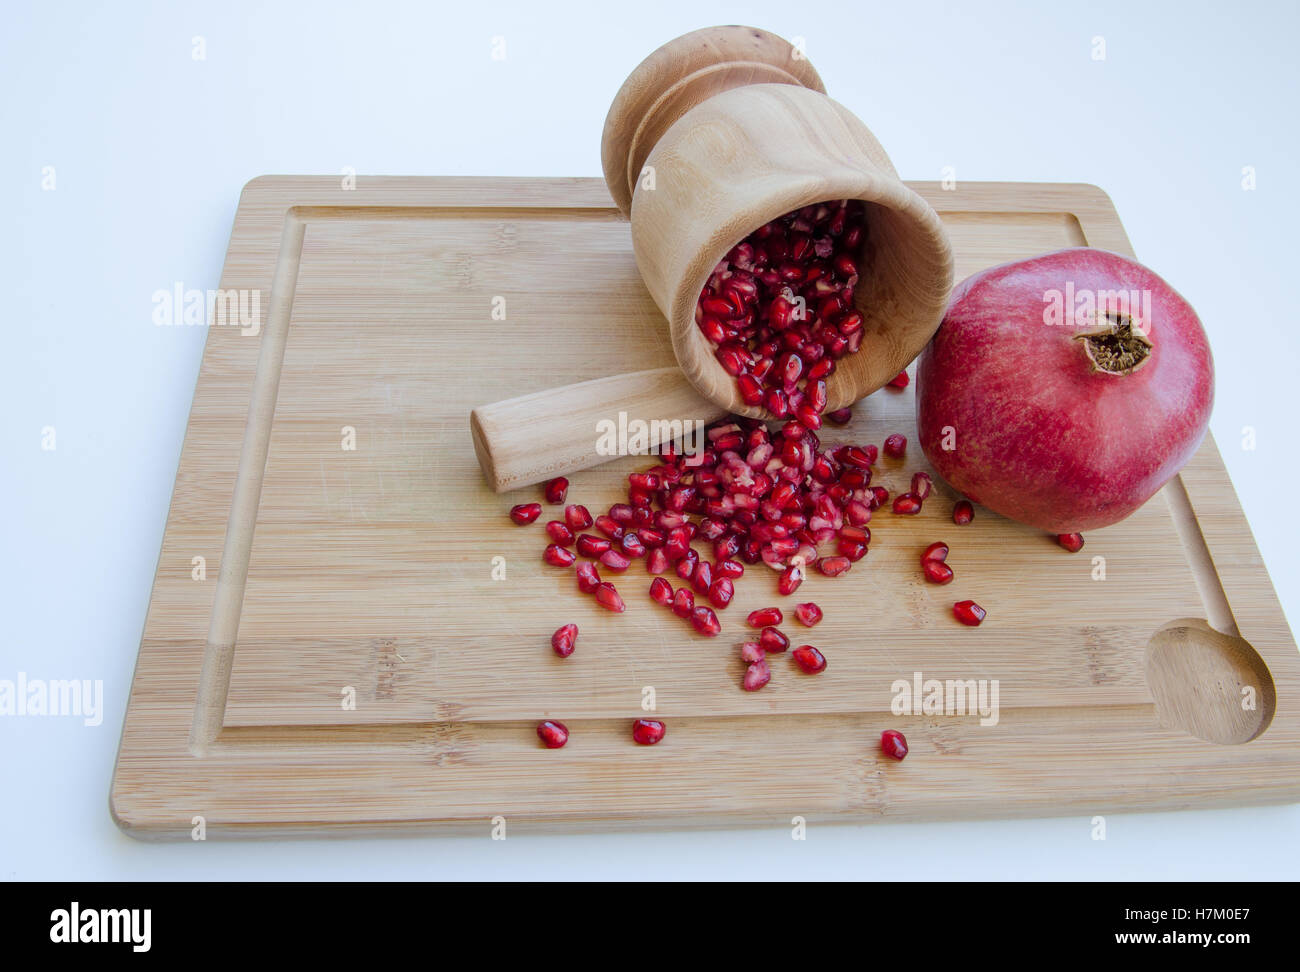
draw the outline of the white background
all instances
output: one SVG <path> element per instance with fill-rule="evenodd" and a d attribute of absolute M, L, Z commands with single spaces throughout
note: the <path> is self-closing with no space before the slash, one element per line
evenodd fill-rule
<path fill-rule="evenodd" d="M 1300 618 L 1294 410 L 1300 352 L 1294 303 L 1297 133 L 1296 4 L 1040 4 L 754 3 L 546 4 L 319 2 L 290 5 L 232 0 L 205 4 L 7 4 L 0 44 L 0 246 L 5 344 L 0 416 L 3 437 L 0 677 L 103 678 L 105 722 L 92 730 L 71 719 L 0 718 L 0 874 L 7 878 L 281 877 L 481 877 L 1294 878 L 1300 859 L 1300 806 L 1109 817 L 1107 840 L 1094 842 L 1087 817 L 1022 822 L 817 827 L 799 844 L 785 830 L 508 839 L 462 839 L 142 845 L 117 833 L 105 805 L 116 745 L 205 335 L 201 328 L 155 328 L 150 319 L 155 289 L 216 287 L 237 198 L 243 182 L 262 173 L 315 173 L 599 176 L 599 134 L 610 99 L 630 69 L 661 42 L 702 25 L 742 22 L 802 38 L 829 91 L 873 128 L 905 178 L 934 179 L 950 164 L 960 180 L 1082 181 L 1102 185 L 1114 199 L 1138 254 L 1191 300 L 1208 328 L 1217 359 L 1218 394 L 1212 427 L 1290 619 Z M 42 427 L 56 427 L 57 450 L 41 451 Z M 507 60 L 490 59 L 492 37 L 505 37 Z M 1254 166 L 1258 188 L 1242 189 L 1244 166 Z M 42 190 L 43 167 L 54 166 L 56 189 Z M 207 59 L 193 60 L 194 38 L 203 37 Z M 1253 452 L 1242 447 L 1245 426 L 1258 436 Z M 1105 60 L 1093 59 L 1096 37 L 1105 38 Z"/>

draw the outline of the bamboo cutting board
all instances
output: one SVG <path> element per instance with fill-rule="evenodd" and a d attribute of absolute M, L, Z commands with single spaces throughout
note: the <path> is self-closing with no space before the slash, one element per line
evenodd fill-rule
<path fill-rule="evenodd" d="M 803 676 L 778 655 L 769 687 L 744 694 L 736 650 L 748 611 L 780 601 L 771 571 L 750 566 L 712 641 L 649 600 L 643 566 L 614 578 L 629 608 L 614 616 L 575 591 L 572 573 L 541 564 L 542 526 L 515 527 L 505 511 L 540 496 L 537 487 L 497 496 L 481 480 L 467 423 L 471 407 L 545 388 L 674 363 L 665 324 L 639 281 L 626 225 L 598 179 L 361 178 L 350 191 L 329 177 L 259 177 L 243 189 L 221 287 L 258 293 L 261 328 L 212 327 L 204 353 L 128 708 L 111 796 L 114 820 L 138 838 L 185 838 L 201 819 L 209 835 L 384 833 L 405 830 L 488 833 L 496 817 L 517 829 L 791 824 L 791 819 L 957 818 L 1201 807 L 1300 800 L 1300 657 L 1215 446 L 1209 439 L 1180 477 L 1124 524 L 1088 535 L 1084 552 L 1070 556 L 1041 534 L 980 509 L 968 528 L 951 524 L 952 495 L 941 483 L 919 517 L 876 517 L 870 555 L 837 580 L 814 573 L 794 599 L 820 602 L 827 618 L 812 632 L 786 620 L 791 639 L 821 646 L 830 663 L 823 676 Z M 1079 243 L 1132 253 L 1106 195 L 1082 185 L 964 184 L 954 191 L 917 183 L 952 235 L 959 278 L 993 264 Z M 974 714 L 891 714 L 895 681 L 925 679 L 998 682 L 998 724 Z M 879 443 L 891 431 L 914 436 L 912 391 L 883 390 L 859 405 L 852 425 L 825 438 Z M 600 512 L 644 459 L 625 458 L 571 477 L 570 500 Z M 916 553 L 933 539 L 949 540 L 958 580 L 944 588 L 923 583 Z M 649 691 L 669 733 L 658 747 L 636 747 L 629 730 Z M 915 446 L 902 464 L 883 459 L 876 479 L 895 491 L 925 462 Z M 541 749 L 533 728 L 544 717 L 564 720 L 573 736 L 564 750 Z M 576 654 L 562 661 L 549 650 L 549 633 L 570 620 L 582 628 Z M 902 764 L 881 758 L 876 741 L 885 727 L 904 731 L 912 752 Z M 975 598 L 990 614 L 982 628 L 964 629 L 950 617 L 953 600 Z"/>

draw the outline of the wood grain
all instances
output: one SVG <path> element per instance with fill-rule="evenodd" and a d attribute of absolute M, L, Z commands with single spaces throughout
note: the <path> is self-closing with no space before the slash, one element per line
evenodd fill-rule
<path fill-rule="evenodd" d="M 822 604 L 827 619 L 805 638 L 827 652 L 828 672 L 812 679 L 779 664 L 761 694 L 741 693 L 735 650 L 748 609 L 777 601 L 774 578 L 758 566 L 740 580 L 720 638 L 706 641 L 649 602 L 639 566 L 618 581 L 629 610 L 615 617 L 575 594 L 571 574 L 541 564 L 542 528 L 516 528 L 503 514 L 537 490 L 496 496 L 480 477 L 467 417 L 473 406 L 675 361 L 668 336 L 635 267 L 628 228 L 599 180 L 364 178 L 349 192 L 327 177 L 262 177 L 243 190 L 221 287 L 259 290 L 266 316 L 258 336 L 214 326 L 205 349 L 130 698 L 111 795 L 114 820 L 137 838 L 186 838 L 200 815 L 210 836 L 488 832 L 499 814 L 512 831 L 746 824 L 787 828 L 795 814 L 812 821 L 1082 814 L 1296 800 L 1300 795 L 1300 657 L 1213 442 L 1208 440 L 1179 478 L 1124 524 L 1090 534 L 1080 555 L 981 509 L 970 527 L 953 527 L 943 486 L 918 518 L 876 518 L 870 555 L 839 580 L 812 576 L 798 595 Z M 1080 242 L 1132 252 L 1108 199 L 1090 186 L 912 184 L 945 220 L 960 277 L 998 262 Z M 989 726 L 970 714 L 893 715 L 893 682 L 919 671 L 927 678 L 1000 681 L 1000 721 Z M 861 403 L 844 438 L 878 443 L 890 431 L 913 432 L 911 393 L 883 390 Z M 570 500 L 603 509 L 642 460 L 629 456 L 572 477 Z M 935 538 L 949 539 L 958 580 L 945 589 L 921 583 L 914 556 Z M 627 731 L 650 685 L 670 732 L 657 748 L 635 747 Z M 564 719 L 573 735 L 565 750 L 541 750 L 532 729 L 545 717 Z M 900 765 L 879 757 L 874 740 L 891 726 L 906 732 L 913 753 Z M 566 620 L 581 625 L 578 653 L 562 662 L 548 650 L 549 633 Z M 946 610 L 964 596 L 984 604 L 990 617 L 980 629 L 958 627 Z M 923 460 L 881 464 L 877 480 L 896 489 Z M 1105 557 L 1106 581 L 1092 580 L 1095 556 Z M 492 580 L 493 558 L 504 557 L 506 579 Z M 493 320 L 494 297 L 505 298 L 506 320 Z M 206 578 L 193 580 L 194 557 L 206 558 Z"/>

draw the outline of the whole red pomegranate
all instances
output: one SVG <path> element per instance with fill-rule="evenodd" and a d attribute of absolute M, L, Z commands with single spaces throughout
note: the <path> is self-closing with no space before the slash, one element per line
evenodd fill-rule
<path fill-rule="evenodd" d="M 1202 326 L 1191 306 L 1154 272 L 1123 256 L 1087 247 L 1068 249 L 979 272 L 957 285 L 938 333 L 920 357 L 917 374 L 918 432 L 923 451 L 939 473 L 959 491 L 1000 514 L 1055 534 L 1082 532 L 1112 524 L 1130 515 L 1166 483 L 1194 453 L 1206 431 L 1213 398 L 1213 361 Z"/>

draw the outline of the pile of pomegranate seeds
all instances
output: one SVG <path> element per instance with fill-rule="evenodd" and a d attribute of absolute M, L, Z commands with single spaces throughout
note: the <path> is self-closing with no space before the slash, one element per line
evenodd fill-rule
<path fill-rule="evenodd" d="M 858 260 L 866 232 L 864 203 L 854 199 L 806 206 L 759 227 L 720 261 L 700 294 L 695 313 L 697 327 L 716 348 L 715 355 L 722 367 L 736 379 L 740 396 L 748 406 L 763 406 L 777 419 L 795 416 L 809 429 L 819 429 L 826 402 L 825 379 L 834 372 L 836 360 L 858 350 L 863 338 L 863 318 L 854 307 L 853 294 L 859 278 Z"/>
<path fill-rule="evenodd" d="M 908 748 L 906 740 L 903 734 L 896 730 L 884 730 L 881 735 L 881 748 L 884 754 L 896 760 L 902 760 L 908 753 Z"/>

